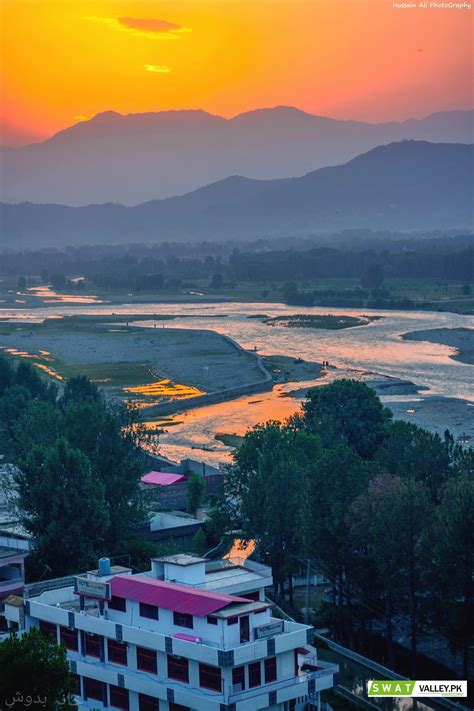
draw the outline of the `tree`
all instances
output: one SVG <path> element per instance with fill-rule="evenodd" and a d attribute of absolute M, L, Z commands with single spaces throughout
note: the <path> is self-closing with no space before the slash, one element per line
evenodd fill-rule
<path fill-rule="evenodd" d="M 215 273 L 212 277 L 210 283 L 210 287 L 214 289 L 221 289 L 224 283 L 223 275 L 219 273 Z"/>
<path fill-rule="evenodd" d="M 14 381 L 14 370 L 9 361 L 4 357 L 0 357 L 0 396 L 2 396 L 5 390 L 13 385 Z"/>
<path fill-rule="evenodd" d="M 194 534 L 193 540 L 193 548 L 198 555 L 204 555 L 208 550 L 208 546 L 206 536 L 204 531 L 202 527 Z"/>
<path fill-rule="evenodd" d="M 388 667 L 393 668 L 394 661 L 393 640 L 393 619 L 396 602 L 400 599 L 401 589 L 400 567 L 402 554 L 398 542 L 398 513 L 394 505 L 400 493 L 400 478 L 385 475 L 376 477 L 370 482 L 367 493 L 360 496 L 353 502 L 348 517 L 349 528 L 355 551 L 359 556 L 359 565 L 367 564 L 378 577 L 372 582 L 379 587 L 384 604 L 388 661 Z"/>
<path fill-rule="evenodd" d="M 207 550 L 216 547 L 223 538 L 229 526 L 229 519 L 225 501 L 222 497 L 212 496 L 209 507 L 207 511 L 207 517 L 204 523 L 203 529 L 206 540 Z"/>
<path fill-rule="evenodd" d="M 394 504 L 395 510 L 398 514 L 398 523 L 397 540 L 403 555 L 400 572 L 402 584 L 403 603 L 410 620 L 411 660 L 411 678 L 416 678 L 417 670 L 417 635 L 419 602 L 425 581 L 423 574 L 426 564 L 426 536 L 432 512 L 429 489 L 424 482 L 408 478 L 401 481 L 400 492 Z"/>
<path fill-rule="evenodd" d="M 94 402 L 98 402 L 102 399 L 100 393 L 96 384 L 91 382 L 86 376 L 76 376 L 68 380 L 65 386 L 63 395 L 60 403 L 64 406 L 73 401 L 86 401 L 90 400 Z"/>
<path fill-rule="evenodd" d="M 15 425 L 16 421 L 20 418 L 27 407 L 31 399 L 31 395 L 26 387 L 15 385 L 5 389 L 0 399 L 0 449 L 3 453 L 10 454 L 16 452 Z"/>
<path fill-rule="evenodd" d="M 51 284 L 56 291 L 60 291 L 65 289 L 67 282 L 66 276 L 62 273 L 53 273 L 50 277 Z"/>
<path fill-rule="evenodd" d="M 29 363 L 22 361 L 16 366 L 14 380 L 15 384 L 26 388 L 30 393 L 32 397 L 54 400 L 57 395 L 57 386 L 53 383 L 48 383 L 41 377 L 37 368 L 35 368 Z"/>
<path fill-rule="evenodd" d="M 204 498 L 205 488 L 205 481 L 203 476 L 195 472 L 191 472 L 186 483 L 186 503 L 187 511 L 192 514 L 195 515 Z"/>
<path fill-rule="evenodd" d="M 339 593 L 339 604 L 350 603 L 351 596 L 349 582 L 345 596 L 345 585 L 351 565 L 351 540 L 347 518 L 350 507 L 355 498 L 366 490 L 370 474 L 370 465 L 359 457 L 356 452 L 343 443 L 330 450 L 322 450 L 319 457 L 312 460 L 309 475 L 311 522 L 308 535 L 309 556 L 316 560 L 332 583 L 333 597 L 333 630 L 335 625 L 334 615 L 336 603 L 336 591 Z"/>
<path fill-rule="evenodd" d="M 10 423 L 10 442 L 6 451 L 14 456 L 18 460 L 26 457 L 35 445 L 51 446 L 60 438 L 64 430 L 64 419 L 61 412 L 53 402 L 33 399 L 29 399 L 22 409 L 17 418 Z"/>
<path fill-rule="evenodd" d="M 373 582 L 379 588 L 385 607 L 387 647 L 389 666 L 393 666 L 392 621 L 397 606 L 405 609 L 410 619 L 412 674 L 416 673 L 418 602 L 422 587 L 421 574 L 426 557 L 423 543 L 430 516 L 430 499 L 427 487 L 421 482 L 385 474 L 377 476 L 369 482 L 368 491 L 356 499 L 350 508 L 348 522 L 352 544 L 359 557 L 356 565 L 366 565 L 378 579 Z"/>
<path fill-rule="evenodd" d="M 379 288 L 383 283 L 384 279 L 384 275 L 382 267 L 376 263 L 371 263 L 361 277 L 361 286 L 364 288 L 373 290 Z"/>
<path fill-rule="evenodd" d="M 64 647 L 51 644 L 38 630 L 33 629 L 20 637 L 13 635 L 0 643 L 0 708 L 4 709 L 9 707 L 19 711 L 31 707 L 32 703 L 40 703 L 41 707 L 47 711 L 54 711 L 60 706 L 66 709 L 77 709 L 73 698 L 74 692 L 74 678 L 70 671 Z M 12 704 L 12 699 L 23 699 Z"/>
<path fill-rule="evenodd" d="M 406 478 L 413 478 L 426 484 L 429 490 L 433 501 L 437 501 L 440 488 L 449 475 L 451 458 L 457 454 L 457 449 L 451 451 L 449 439 L 442 440 L 438 434 L 434 434 L 411 423 L 396 421 L 389 425 L 386 438 L 376 453 L 375 460 L 390 474 Z"/>
<path fill-rule="evenodd" d="M 473 642 L 474 628 L 474 584 L 473 580 L 474 562 L 474 482 L 472 471 L 452 478 L 442 488 L 440 504 L 435 515 L 432 530 L 433 575 L 438 596 L 437 602 L 441 613 L 440 618 L 447 626 L 449 632 L 460 640 L 463 651 L 463 678 L 468 678 L 469 666 L 469 649 Z"/>
<path fill-rule="evenodd" d="M 386 427 L 392 415 L 390 411 L 384 407 L 374 391 L 362 382 L 344 379 L 310 390 L 308 400 L 304 403 L 302 416 L 294 417 L 293 422 L 307 431 L 318 434 L 324 447 L 333 447 L 340 443 L 346 444 L 352 448 L 363 458 L 371 458 L 386 434 Z"/>
<path fill-rule="evenodd" d="M 36 446 L 21 463 L 21 468 L 16 475 L 19 497 L 19 506 L 24 526 L 33 536 L 33 556 L 43 565 L 47 565 L 55 577 L 83 570 L 91 565 L 104 550 L 104 540 L 109 524 L 102 482 L 93 474 L 89 460 L 82 452 L 72 448 L 65 439 L 59 439 L 52 447 Z"/>
<path fill-rule="evenodd" d="M 284 582 L 287 576 L 290 581 L 290 602 L 292 596 L 291 581 L 292 571 L 298 566 L 294 559 L 304 553 L 307 539 L 306 533 L 309 522 L 308 470 L 311 460 L 319 449 L 319 440 L 273 420 L 263 425 L 257 425 L 245 437 L 243 442 L 235 454 L 235 465 L 230 468 L 225 478 L 225 492 L 230 514 L 235 526 L 241 525 L 244 539 L 255 539 L 262 556 L 272 568 L 276 593 L 284 596 Z"/>
<path fill-rule="evenodd" d="M 107 403 L 102 396 L 96 399 L 91 388 L 79 384 L 75 385 L 70 381 L 71 386 L 62 402 L 65 421 L 65 435 L 71 446 L 84 452 L 89 459 L 93 473 L 97 476 L 103 488 L 109 522 L 105 542 L 109 553 L 123 552 L 128 534 L 127 529 L 133 524 L 143 520 L 145 513 L 144 493 L 139 486 L 141 476 L 146 470 L 146 455 L 140 445 L 143 440 L 143 431 L 136 423 L 134 413 Z M 88 393 L 92 396 L 84 397 Z"/>

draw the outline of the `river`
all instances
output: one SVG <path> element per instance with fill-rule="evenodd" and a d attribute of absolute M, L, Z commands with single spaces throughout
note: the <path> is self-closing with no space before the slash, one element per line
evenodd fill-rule
<path fill-rule="evenodd" d="M 319 307 L 289 307 L 283 304 L 243 303 L 230 302 L 206 304 L 201 303 L 110 305 L 105 303 L 68 305 L 63 304 L 33 309 L 0 309 L 0 317 L 38 321 L 54 316 L 89 314 L 150 314 L 150 320 L 137 322 L 142 327 L 163 326 L 163 321 L 153 321 L 153 315 L 173 315 L 176 319 L 166 322 L 166 328 L 211 329 L 231 337 L 245 348 L 255 349 L 262 355 L 280 354 L 317 362 L 324 360 L 339 368 L 372 372 L 411 381 L 427 389 L 423 394 L 462 399 L 474 404 L 474 382 L 472 366 L 453 359 L 456 352 L 452 347 L 434 343 L 403 340 L 402 334 L 414 331 L 441 328 L 474 328 L 474 316 L 449 313 L 416 311 L 382 311 Z M 160 438 L 163 454 L 175 458 L 191 455 L 212 462 L 229 459 L 230 449 L 215 440 L 215 434 L 221 432 L 243 434 L 248 427 L 270 418 L 284 418 L 300 407 L 300 401 L 282 395 L 303 385 L 294 383 L 276 386 L 272 392 L 193 410 L 173 418 L 175 424 Z M 291 328 L 281 325 L 268 325 L 254 317 L 263 313 L 270 317 L 299 314 L 324 314 L 328 313 L 355 316 L 368 315 L 381 317 L 366 325 L 340 330 L 325 330 L 306 328 Z M 458 417 L 472 421 L 474 408 L 466 407 Z"/>

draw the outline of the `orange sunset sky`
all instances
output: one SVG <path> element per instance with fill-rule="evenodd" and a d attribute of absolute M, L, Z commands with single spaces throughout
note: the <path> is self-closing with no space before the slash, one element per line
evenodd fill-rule
<path fill-rule="evenodd" d="M 396 9 L 389 0 L 89 0 L 0 0 L 2 31 L 2 144 L 15 145 L 43 138 L 75 122 L 109 109 L 125 113 L 197 107 L 226 116 L 259 107 L 284 104 L 331 117 L 381 121 L 423 116 L 439 110 L 472 107 L 472 35 L 474 10 L 424 8 Z"/>

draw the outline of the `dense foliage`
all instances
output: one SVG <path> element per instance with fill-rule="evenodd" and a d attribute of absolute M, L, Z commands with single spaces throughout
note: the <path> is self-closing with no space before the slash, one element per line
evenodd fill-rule
<path fill-rule="evenodd" d="M 465 673 L 473 637 L 474 507 L 474 450 L 462 450 L 447 432 L 444 439 L 406 422 L 394 421 L 373 391 L 360 382 L 344 380 L 313 389 L 300 414 L 285 423 L 271 422 L 256 427 L 247 434 L 226 477 L 226 495 L 229 514 L 245 536 L 256 540 L 263 558 L 273 567 L 276 594 L 284 598 L 288 589 L 292 605 L 291 574 L 311 564 L 332 582 L 330 621 L 335 636 L 364 650 L 370 635 L 366 634 L 374 619 L 384 620 L 388 663 L 393 663 L 393 626 L 396 616 L 406 619 L 412 654 L 412 671 L 414 675 L 419 631 L 424 625 L 442 630 L 464 654 Z"/>
<path fill-rule="evenodd" d="M 0 708 L 4 709 L 8 708 L 21 711 L 35 704 L 48 711 L 53 711 L 59 707 L 70 710 L 78 708 L 72 699 L 75 692 L 73 676 L 70 672 L 64 646 L 53 645 L 38 631 L 34 629 L 20 637 L 13 636 L 0 643 Z"/>
<path fill-rule="evenodd" d="M 159 243 L 152 245 L 122 245 L 30 250 L 19 252 L 8 251 L 1 254 L 0 273 L 18 279 L 18 288 L 25 289 L 27 278 L 40 276 L 44 282 L 51 282 L 55 289 L 80 288 L 84 283 L 66 284 L 66 275 L 83 276 L 88 284 L 98 288 L 152 292 L 191 285 L 200 279 L 208 280 L 209 286 L 217 289 L 230 282 L 260 282 L 313 281 L 322 278 L 353 278 L 360 280 L 362 288 L 345 294 L 353 304 L 367 297 L 367 291 L 378 290 L 389 278 L 453 280 L 472 282 L 474 278 L 472 235 L 396 235 L 388 233 L 372 233 L 367 230 L 354 230 L 336 235 L 303 238 L 263 239 L 256 242 L 230 243 L 209 242 L 199 243 Z M 318 291 L 318 303 L 330 303 L 335 294 L 329 289 L 325 292 Z M 314 296 L 305 294 L 304 298 L 314 300 Z M 302 295 L 297 303 L 303 306 Z"/>
<path fill-rule="evenodd" d="M 138 478 L 146 469 L 146 458 L 139 444 L 143 433 L 133 420 L 133 413 L 107 403 L 94 384 L 82 377 L 70 379 L 60 394 L 56 385 L 47 383 L 30 364 L 21 363 L 15 368 L 4 358 L 0 358 L 0 451 L 17 466 L 15 485 L 18 496 L 18 508 L 23 524 L 33 537 L 33 554 L 29 558 L 29 566 L 38 573 L 58 576 L 78 571 L 94 563 L 100 554 L 121 555 L 128 553 L 131 540 L 131 526 L 144 518 L 144 504 Z"/>

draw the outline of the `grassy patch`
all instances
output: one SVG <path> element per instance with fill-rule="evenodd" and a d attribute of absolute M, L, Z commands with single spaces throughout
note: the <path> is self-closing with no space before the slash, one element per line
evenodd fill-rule
<path fill-rule="evenodd" d="M 140 386 L 149 383 L 151 379 L 155 377 L 148 364 L 144 363 L 125 362 L 121 363 L 95 363 L 73 364 L 58 364 L 58 370 L 65 378 L 69 378 L 82 375 L 101 386 L 111 388 L 121 388 L 125 386 Z"/>
<path fill-rule="evenodd" d="M 242 444 L 244 437 L 240 435 L 227 433 L 218 433 L 215 435 L 215 439 L 221 442 L 226 446 L 234 448 L 238 448 Z"/>
<path fill-rule="evenodd" d="M 321 364 L 294 358 L 289 356 L 277 355 L 271 355 L 263 357 L 263 363 L 265 367 L 271 374 L 275 382 L 294 382 L 311 380 L 317 378 L 321 375 Z"/>

